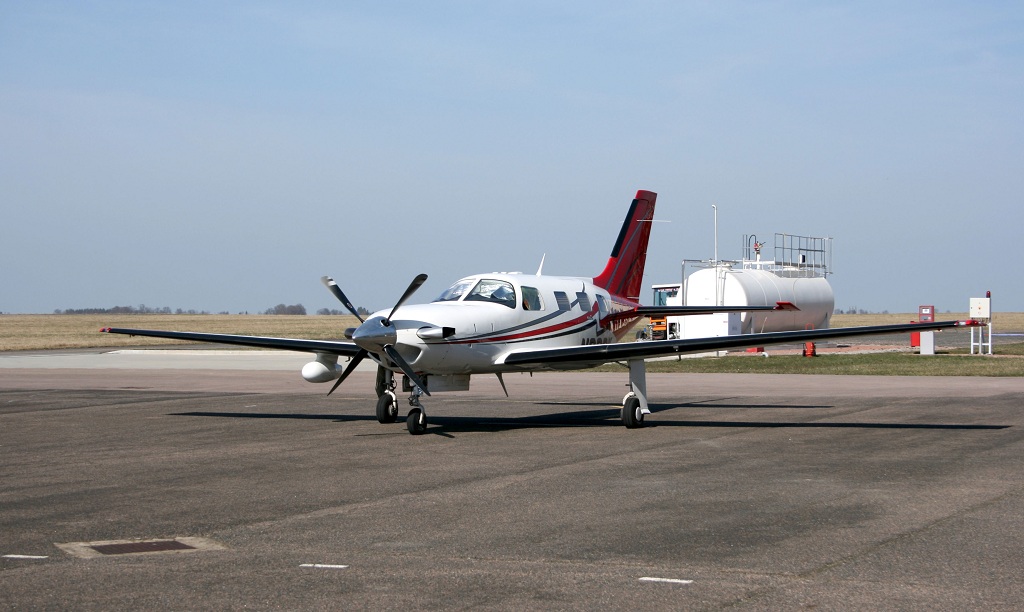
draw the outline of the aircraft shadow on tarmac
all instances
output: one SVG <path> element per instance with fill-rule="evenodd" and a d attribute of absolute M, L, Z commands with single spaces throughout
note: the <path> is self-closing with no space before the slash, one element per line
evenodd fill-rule
<path fill-rule="evenodd" d="M 204 417 L 254 419 L 283 419 L 306 420 L 324 420 L 337 422 L 360 421 L 377 421 L 373 415 L 348 415 L 326 414 L 280 413 L 229 412 L 191 411 L 193 412 L 171 413 L 167 416 Z"/>
<path fill-rule="evenodd" d="M 472 432 L 493 432 L 517 429 L 544 427 L 622 427 L 619 408 L 604 408 L 592 410 L 578 410 L 523 417 L 453 416 L 431 415 L 426 432 L 441 435 Z M 645 427 L 757 428 L 820 428 L 943 430 L 997 430 L 1009 428 L 1008 425 L 922 423 L 837 422 L 690 420 L 656 418 L 645 422 Z M 326 420 L 336 422 L 377 421 L 373 415 L 306 414 L 300 413 L 209 412 L 196 411 L 170 414 L 169 416 L 262 419 Z M 653 414 L 679 408 L 696 407 L 689 404 L 679 405 L 650 405 Z M 757 406 L 741 405 L 734 408 L 828 408 L 824 406 L 793 406 L 789 405 L 769 406 Z M 404 425 L 404 419 L 398 421 Z"/>

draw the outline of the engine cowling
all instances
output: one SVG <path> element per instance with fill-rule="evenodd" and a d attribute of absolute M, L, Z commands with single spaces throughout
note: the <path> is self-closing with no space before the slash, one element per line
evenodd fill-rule
<path fill-rule="evenodd" d="M 337 364 L 337 356 L 329 355 L 318 355 L 317 360 L 308 363 L 303 366 L 301 372 L 302 377 L 308 382 L 315 383 L 325 383 L 336 379 L 342 374 L 343 368 Z"/>

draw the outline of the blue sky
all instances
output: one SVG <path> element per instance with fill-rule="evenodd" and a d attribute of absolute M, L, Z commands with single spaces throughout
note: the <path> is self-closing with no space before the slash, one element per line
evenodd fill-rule
<path fill-rule="evenodd" d="M 719 208 L 719 256 L 739 258 L 743 234 L 833 236 L 836 306 L 909 313 L 920 304 L 965 311 L 970 297 L 992 290 L 995 310 L 1024 311 L 1020 258 L 1024 213 L 1024 4 L 1011 2 L 642 2 L 638 3 L 406 2 L 0 2 L 0 311 L 17 313 L 130 304 L 214 311 L 261 311 L 280 303 L 340 309 L 318 278 L 332 274 L 357 306 L 388 308 L 420 271 L 431 277 L 413 301 L 429 301 L 459 276 L 488 271 L 534 271 L 546 252 L 545 273 L 586 276 L 600 273 L 633 193 L 640 188 L 659 192 L 658 212 L 644 284 L 671 282 L 679 277 L 680 260 L 713 256 L 713 203 Z"/>

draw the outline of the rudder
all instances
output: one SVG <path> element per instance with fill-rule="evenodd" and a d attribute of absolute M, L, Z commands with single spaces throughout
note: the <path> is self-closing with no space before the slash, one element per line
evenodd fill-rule
<path fill-rule="evenodd" d="M 649 191 L 638 190 L 628 212 L 605 268 L 599 275 L 593 278 L 594 284 L 604 288 L 613 294 L 639 303 L 648 244 L 655 207 L 657 194 Z"/>

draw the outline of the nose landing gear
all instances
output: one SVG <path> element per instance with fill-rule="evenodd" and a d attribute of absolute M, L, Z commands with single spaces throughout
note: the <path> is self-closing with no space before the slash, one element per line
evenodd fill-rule
<path fill-rule="evenodd" d="M 418 386 L 413 386 L 411 394 L 409 398 L 409 404 L 413 407 L 408 414 L 407 419 L 407 428 L 410 434 L 415 435 L 419 435 L 425 432 L 427 422 L 424 408 L 418 399 L 423 392 Z"/>

